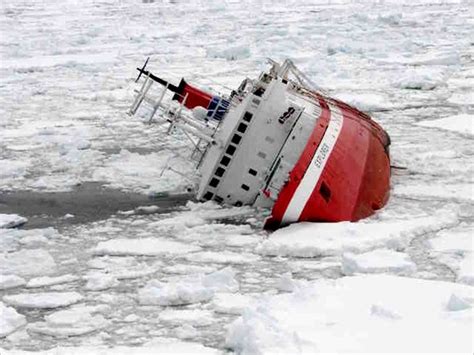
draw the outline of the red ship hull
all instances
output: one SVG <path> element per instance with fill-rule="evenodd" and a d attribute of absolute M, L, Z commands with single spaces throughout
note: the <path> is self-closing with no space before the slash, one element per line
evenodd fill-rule
<path fill-rule="evenodd" d="M 354 221 L 367 217 L 385 205 L 389 197 L 390 181 L 390 161 L 388 149 L 390 142 L 388 134 L 366 114 L 340 101 L 315 95 L 322 110 L 311 135 L 298 161 L 290 173 L 287 183 L 280 192 L 272 210 L 272 215 L 267 221 L 265 227 L 274 229 L 286 224 L 303 221 L 323 221 L 327 222 Z"/>

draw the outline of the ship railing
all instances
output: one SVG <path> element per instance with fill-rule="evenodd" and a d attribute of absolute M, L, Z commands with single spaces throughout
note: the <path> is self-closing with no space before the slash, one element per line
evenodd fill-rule
<path fill-rule="evenodd" d="M 160 86 L 161 90 L 156 93 L 152 93 L 153 82 L 147 74 L 139 90 L 134 89 L 136 96 L 128 112 L 131 117 L 137 113 L 144 102 L 151 112 L 145 121 L 149 124 L 155 123 L 162 124 L 170 123 L 166 133 L 170 135 L 178 128 L 194 147 L 191 158 L 199 164 L 206 150 L 210 144 L 214 145 L 218 143 L 214 136 L 220 122 L 215 123 L 211 121 L 199 122 L 190 112 L 185 106 L 187 98 L 187 94 L 184 96 L 174 93 L 180 97 L 178 106 L 172 104 L 177 102 L 167 95 L 168 89 L 168 84 L 164 86 Z"/>

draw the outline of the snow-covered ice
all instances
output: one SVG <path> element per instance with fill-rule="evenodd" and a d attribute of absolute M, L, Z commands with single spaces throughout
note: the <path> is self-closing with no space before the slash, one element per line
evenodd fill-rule
<path fill-rule="evenodd" d="M 25 279 L 16 275 L 6 275 L 0 274 L 0 290 L 3 290 L 17 287 L 22 286 L 24 286 L 26 283 Z"/>
<path fill-rule="evenodd" d="M 291 294 L 280 295 L 264 298 L 255 305 L 244 310 L 242 316 L 231 325 L 227 334 L 226 345 L 243 354 L 263 353 L 366 352 L 384 352 L 388 349 L 393 352 L 472 352 L 472 287 L 445 282 L 421 280 L 384 275 L 346 277 L 336 280 L 320 280 L 309 284 Z M 471 304 L 468 310 L 454 311 L 446 308 L 453 293 Z"/>
<path fill-rule="evenodd" d="M 146 304 L 166 306 L 186 305 L 195 303 L 206 302 L 212 299 L 216 291 L 227 292 L 237 292 L 239 285 L 235 278 L 235 273 L 230 267 L 205 275 L 198 275 L 186 277 L 173 282 L 164 283 L 157 280 L 152 280 L 147 283 L 145 287 L 140 290 L 138 294 L 138 299 L 141 304 Z"/>
<path fill-rule="evenodd" d="M 250 305 L 254 301 L 254 297 L 246 295 L 235 293 L 219 293 L 214 296 L 212 302 L 215 312 L 219 313 L 240 315 L 244 309 Z"/>
<path fill-rule="evenodd" d="M 27 323 L 25 316 L 18 313 L 14 308 L 6 306 L 3 302 L 0 302 L 0 338 L 2 338 L 13 332 Z"/>
<path fill-rule="evenodd" d="M 67 306 L 78 302 L 82 300 L 83 296 L 76 292 L 46 292 L 42 293 L 29 293 L 15 294 L 7 295 L 3 297 L 3 301 L 7 304 L 17 307 L 28 308 L 43 308 L 47 309 Z"/>
<path fill-rule="evenodd" d="M 410 275 L 416 271 L 416 265 L 412 262 L 407 254 L 386 249 L 378 249 L 372 251 L 360 254 L 346 253 L 342 255 L 342 272 L 346 275 L 353 275 L 359 273 L 384 273 Z"/>
<path fill-rule="evenodd" d="M 0 273 L 5 274 L 13 274 L 23 276 L 48 275 L 55 272 L 57 266 L 55 261 L 49 252 L 43 249 L 27 249 L 14 252 L 0 254 Z"/>
<path fill-rule="evenodd" d="M 30 279 L 26 285 L 27 288 L 36 288 L 55 285 L 60 284 L 73 282 L 79 279 L 79 277 L 75 275 L 69 274 L 65 274 L 67 275 L 64 275 L 52 277 L 47 276 Z"/>
<path fill-rule="evenodd" d="M 455 351 L 472 338 L 466 329 L 470 325 L 473 297 L 464 291 L 472 284 L 473 156 L 472 131 L 474 67 L 472 57 L 472 16 L 469 1 L 321 1 L 265 2 L 209 1 L 203 2 L 122 0 L 117 2 L 43 0 L 39 2 L 2 1 L 0 28 L 0 196 L 27 196 L 17 205 L 0 203 L 0 214 L 23 216 L 29 220 L 22 228 L 0 228 L 0 299 L 20 297 L 29 305 L 45 305 L 45 294 L 58 293 L 53 305 L 66 304 L 64 293 L 81 295 L 80 304 L 65 305 L 60 309 L 9 307 L 20 325 L 0 340 L 0 352 L 23 350 L 78 354 L 100 352 L 114 354 L 174 352 L 195 353 L 221 353 L 225 347 L 226 329 L 239 315 L 248 320 L 244 338 L 233 338 L 237 346 L 264 351 L 268 344 L 301 352 L 316 342 L 321 352 L 333 345 L 384 351 L 417 351 L 425 338 L 430 350 Z M 178 196 L 197 182 L 190 156 L 194 148 L 182 133 L 167 136 L 168 125 L 143 124 L 146 117 L 131 117 L 126 114 L 134 94 L 136 69 L 150 55 L 149 69 L 175 85 L 182 79 L 215 94 L 229 93 L 246 77 L 254 77 L 265 67 L 265 58 L 292 59 L 306 75 L 329 93 L 368 111 L 391 135 L 392 191 L 388 206 L 369 219 L 357 223 L 293 225 L 271 234 L 259 230 L 269 211 L 192 202 L 161 208 L 160 193 L 170 190 Z M 89 184 L 128 192 L 114 216 L 104 215 L 102 210 L 84 218 L 81 210 L 31 211 L 27 200 L 37 193 L 66 191 L 74 196 Z M 175 288 L 187 286 L 191 300 L 201 292 L 213 295 L 206 301 L 174 306 L 139 303 L 140 293 L 153 284 L 170 303 L 184 301 Z M 341 279 L 349 259 L 358 262 L 355 273 L 411 273 L 408 259 L 417 267 L 413 276 L 451 282 L 443 283 L 368 275 Z M 131 192 L 159 198 L 155 201 L 127 204 Z M 38 224 L 57 228 L 27 229 Z M 308 330 L 310 344 L 300 341 Z M 298 308 L 306 314 L 299 323 Z M 367 330 L 374 337 L 367 338 L 361 333 Z M 43 288 L 27 289 L 28 284 Z"/>
<path fill-rule="evenodd" d="M 99 243 L 93 252 L 98 255 L 146 255 L 175 254 L 183 254 L 200 250 L 200 247 L 173 241 L 157 238 L 143 238 L 139 239 L 114 239 Z"/>
<path fill-rule="evenodd" d="M 109 323 L 103 316 L 101 313 L 110 313 L 110 307 L 106 306 L 86 306 L 80 305 L 69 309 L 57 311 L 45 317 L 45 322 L 41 322 L 33 323 L 28 325 L 28 330 L 32 332 L 57 337 L 61 337 L 78 336 L 90 333 L 106 327 Z"/>
<path fill-rule="evenodd" d="M 467 134 L 473 136 L 474 134 L 474 115 L 466 114 L 460 114 L 458 115 L 452 116 L 433 120 L 418 122 L 417 125 L 425 127 L 431 127 L 451 131 Z"/>
<path fill-rule="evenodd" d="M 418 235 L 439 230 L 452 225 L 457 222 L 457 217 L 450 212 L 440 213 L 438 217 L 422 217 L 400 220 L 375 222 L 371 221 L 361 221 L 357 223 L 346 222 L 334 223 L 301 223 L 288 226 L 277 231 L 272 234 L 255 249 L 261 254 L 270 255 L 306 257 L 313 257 L 331 255 L 339 255 L 345 252 L 363 252 L 384 247 L 395 249 L 406 247 L 411 240 Z"/>
<path fill-rule="evenodd" d="M 27 222 L 27 218 L 20 216 L 16 214 L 0 214 L 0 228 L 12 228 L 23 224 Z"/>

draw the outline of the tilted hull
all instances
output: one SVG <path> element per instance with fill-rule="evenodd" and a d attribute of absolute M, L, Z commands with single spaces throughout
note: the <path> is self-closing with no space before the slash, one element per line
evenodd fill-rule
<path fill-rule="evenodd" d="M 388 200 L 390 187 L 390 160 L 388 152 L 389 138 L 385 131 L 365 114 L 337 100 L 328 100 L 319 95 L 314 96 L 323 110 L 300 157 L 289 175 L 287 183 L 282 189 L 272 209 L 272 214 L 266 223 L 266 227 L 273 229 L 286 224 L 303 221 L 322 221 L 326 222 L 355 221 L 369 216 L 385 205 Z"/>

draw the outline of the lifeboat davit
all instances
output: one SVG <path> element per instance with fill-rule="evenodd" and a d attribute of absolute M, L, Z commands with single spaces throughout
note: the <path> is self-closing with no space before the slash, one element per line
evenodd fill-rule
<path fill-rule="evenodd" d="M 282 64 L 271 61 L 272 66 L 270 70 L 261 74 L 258 79 L 245 79 L 239 87 L 228 95 L 214 95 L 188 84 L 183 78 L 178 86 L 170 84 L 143 68 L 137 68 L 146 78 L 129 113 L 135 114 L 142 102 L 148 102 L 151 111 L 150 122 L 156 113 L 160 112 L 159 118 L 169 121 L 173 129 L 178 127 L 197 138 L 193 141 L 199 182 L 196 188 L 196 198 L 202 201 L 213 200 L 218 203 L 237 206 L 249 205 L 271 209 L 271 216 L 266 220 L 265 227 L 271 229 L 301 221 L 325 222 L 356 221 L 369 216 L 386 204 L 389 198 L 390 176 L 389 135 L 365 113 L 339 100 L 330 97 L 310 81 L 289 59 Z M 150 89 L 154 82 L 161 84 L 162 90 L 152 99 Z M 171 92 L 170 100 L 177 104 L 172 107 L 165 101 L 166 92 Z"/>

